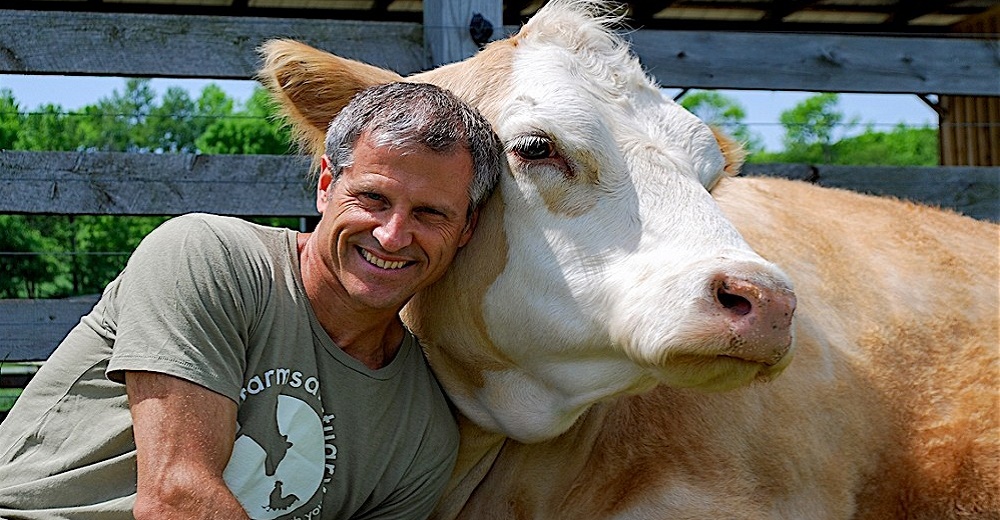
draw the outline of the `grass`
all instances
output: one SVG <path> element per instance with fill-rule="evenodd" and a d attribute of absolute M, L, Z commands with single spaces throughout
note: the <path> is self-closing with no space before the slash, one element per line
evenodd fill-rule
<path fill-rule="evenodd" d="M 17 388 L 0 388 L 0 412 L 5 412 L 9 411 L 18 397 L 19 397 L 23 389 Z"/>

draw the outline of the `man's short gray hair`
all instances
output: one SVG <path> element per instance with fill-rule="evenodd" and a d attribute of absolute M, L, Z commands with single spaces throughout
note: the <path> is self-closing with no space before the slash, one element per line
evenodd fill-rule
<path fill-rule="evenodd" d="M 415 146 L 445 155 L 463 148 L 470 153 L 473 165 L 473 179 L 469 190 L 470 212 L 482 204 L 498 182 L 505 161 L 503 146 L 487 120 L 475 109 L 442 88 L 429 84 L 397 82 L 370 87 L 358 93 L 330 124 L 325 141 L 325 152 L 329 159 L 334 182 L 339 178 L 344 168 L 353 164 L 355 147 L 361 135 L 366 133 L 374 146 L 387 146 L 405 151 Z"/>

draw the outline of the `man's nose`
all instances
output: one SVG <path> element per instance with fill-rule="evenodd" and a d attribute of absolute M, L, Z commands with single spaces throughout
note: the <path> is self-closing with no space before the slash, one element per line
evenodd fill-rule
<path fill-rule="evenodd" d="M 392 212 L 373 230 L 373 235 L 379 242 L 382 248 L 387 251 L 392 252 L 398 251 L 408 246 L 412 241 L 412 234 L 408 216 L 398 212 Z"/>

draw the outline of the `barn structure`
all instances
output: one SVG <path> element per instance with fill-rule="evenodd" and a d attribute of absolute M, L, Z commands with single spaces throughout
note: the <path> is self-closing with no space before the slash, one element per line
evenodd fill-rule
<path fill-rule="evenodd" d="M 940 113 L 941 168 L 837 167 L 819 165 L 753 166 L 748 173 L 774 173 L 881 194 L 889 194 L 956 208 L 979 218 L 1000 220 L 1000 22 L 1000 4 L 995 0 L 649 0 L 623 3 L 634 31 L 627 35 L 641 61 L 664 87 L 888 93 L 918 95 Z M 234 79 L 250 78 L 257 66 L 256 47 L 268 38 L 285 37 L 406 74 L 470 56 L 481 43 L 517 31 L 517 26 L 545 3 L 540 0 L 5 0 L 0 7 L 0 74 L 81 75 Z M 0 150 L 0 213 L 162 215 L 201 211 L 235 215 L 312 216 L 311 195 L 302 182 L 306 159 L 280 156 L 202 156 L 110 153 L 18 152 Z M 43 359 L 94 301 L 0 301 L 0 358 L 9 361 Z M 219 197 L 230 188 L 234 175 L 240 175 L 243 197 Z M 971 207 L 969 193 L 992 194 Z"/>

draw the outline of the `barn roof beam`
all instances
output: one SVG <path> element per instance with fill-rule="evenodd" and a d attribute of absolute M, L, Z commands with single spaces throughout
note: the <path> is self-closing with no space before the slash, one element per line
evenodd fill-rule
<path fill-rule="evenodd" d="M 955 2 L 946 0 L 925 0 L 919 3 L 913 2 L 900 2 L 883 24 L 887 26 L 907 26 L 911 21 L 924 15 L 934 13 L 942 10 Z"/>
<path fill-rule="evenodd" d="M 780 23 L 783 19 L 791 14 L 806 9 L 821 2 L 818 0 L 780 0 L 768 3 L 771 7 L 767 8 L 765 13 L 759 22 L 764 23 Z"/>
<path fill-rule="evenodd" d="M 663 10 L 680 3 L 678 0 L 656 1 L 640 1 L 632 1 L 628 2 L 630 10 L 630 16 L 637 26 L 641 26 L 646 24 L 652 20 L 656 14 Z"/>
<path fill-rule="evenodd" d="M 121 13 L 16 11 L 0 8 L 0 73 L 223 78 L 252 78 L 259 59 L 255 49 L 267 38 L 282 37 L 298 39 L 342 56 L 393 69 L 405 75 L 429 67 L 423 40 L 432 24 L 289 19 L 128 14 Z M 707 88 L 939 94 L 999 96 L 1000 88 L 995 76 L 982 72 L 996 69 L 997 52 L 995 42 L 958 36 L 901 38 L 881 35 L 805 34 L 699 31 L 687 25 L 687 30 L 661 31 L 646 28 L 626 33 L 643 64 L 664 86 Z M 453 23 L 437 23 L 461 43 L 472 45 L 469 27 L 471 12 L 467 12 Z M 494 26 L 493 38 L 518 29 Z M 502 9 L 495 3 L 497 15 L 487 15 L 487 9 L 478 11 L 488 19 L 497 20 Z"/>
<path fill-rule="evenodd" d="M 519 25 L 523 23 L 525 18 L 520 13 L 531 4 L 533 0 L 508 0 L 503 3 L 503 23 L 506 25 Z"/>

